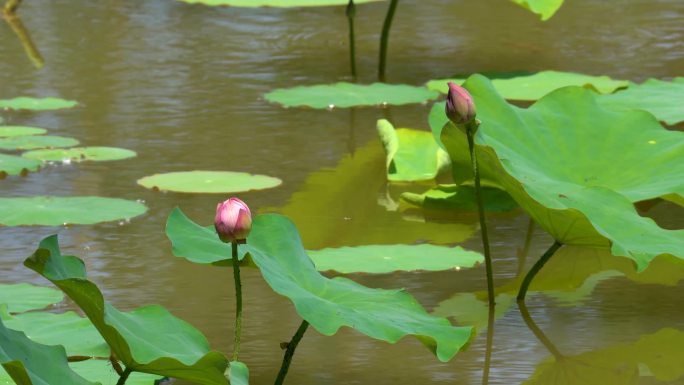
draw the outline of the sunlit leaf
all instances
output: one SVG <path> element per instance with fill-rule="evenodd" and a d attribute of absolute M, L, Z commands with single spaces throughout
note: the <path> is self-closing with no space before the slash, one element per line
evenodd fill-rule
<path fill-rule="evenodd" d="M 671 125 L 673 125 L 684 121 L 684 89 L 684 77 L 679 77 L 669 81 L 663 81 L 655 79 L 650 79 L 643 83 L 636 85 L 632 85 L 626 90 L 615 93 L 615 94 L 602 96 L 599 100 L 600 104 L 607 107 L 629 109 L 633 108 L 646 110 L 656 116 L 659 120 Z"/>
<path fill-rule="evenodd" d="M 39 135 L 44 134 L 48 131 L 42 128 L 22 126 L 0 126 L 0 137 L 14 137 L 18 136 Z"/>
<path fill-rule="evenodd" d="M 107 147 L 78 147 L 66 149 L 48 149 L 29 151 L 22 154 L 22 157 L 44 161 L 104 161 L 117 160 L 135 157 L 137 154 L 133 151 L 121 148 Z"/>
<path fill-rule="evenodd" d="M 179 0 L 187 3 L 196 4 L 202 4 L 210 6 L 252 7 L 306 7 L 329 6 L 347 5 L 348 0 Z M 354 3 L 357 4 L 380 1 L 386 1 L 384 0 L 355 0 Z"/>
<path fill-rule="evenodd" d="M 43 98 L 21 97 L 16 98 L 0 100 L 0 109 L 29 110 L 52 110 L 72 108 L 78 105 L 77 102 L 53 97 Z"/>
<path fill-rule="evenodd" d="M 119 220 L 127 220 L 145 213 L 147 209 L 143 203 L 116 198 L 94 197 L 65 197 L 37 196 L 35 197 L 22 197 L 0 198 L 0 224 L 6 226 L 38 225 L 47 226 L 57 226 L 67 224 L 91 224 Z"/>
<path fill-rule="evenodd" d="M 553 16 L 556 12 L 563 4 L 563 0 L 510 0 L 523 7 L 540 16 L 543 21 L 547 20 Z"/>
<path fill-rule="evenodd" d="M 429 90 L 425 88 L 407 85 L 396 85 L 381 83 L 365 85 L 342 82 L 328 85 L 300 86 L 284 89 L 277 89 L 265 95 L 265 99 L 271 102 L 278 103 L 286 107 L 308 107 L 320 109 L 329 108 L 342 108 L 358 106 L 400 105 L 425 102 L 436 98 L 439 94 L 435 91 Z"/>
<path fill-rule="evenodd" d="M 56 136 L 34 135 L 29 136 L 20 136 L 0 139 L 0 149 L 7 150 L 28 150 L 44 148 L 57 148 L 74 146 L 79 144 L 78 140 L 73 138 Z"/>
<path fill-rule="evenodd" d="M 207 339 L 196 329 L 184 321 L 175 317 L 160 305 L 150 305 L 128 312 L 121 312 L 109 303 L 105 301 L 98 287 L 87 279 L 83 261 L 73 256 L 62 256 L 55 235 L 44 239 L 34 254 L 25 261 L 26 266 L 42 275 L 60 288 L 79 306 L 94 325 L 120 361 L 127 367 L 135 371 L 172 377 L 209 385 L 228 384 L 224 374 L 227 367 L 227 360 L 221 353 L 209 350 Z"/>
<path fill-rule="evenodd" d="M 186 193 L 233 193 L 272 188 L 278 186 L 283 183 L 280 179 L 263 175 L 256 175 L 239 172 L 217 171 L 190 171 L 186 172 L 174 172 L 162 174 L 157 174 L 145 177 L 138 180 L 138 184 L 150 189 L 162 191 L 170 191 Z"/>
<path fill-rule="evenodd" d="M 7 311 L 11 313 L 18 313 L 30 310 L 41 309 L 53 304 L 61 302 L 64 297 L 61 292 L 52 288 L 31 285 L 26 283 L 20 283 L 16 284 L 0 284 L 0 304 L 7 304 Z"/>

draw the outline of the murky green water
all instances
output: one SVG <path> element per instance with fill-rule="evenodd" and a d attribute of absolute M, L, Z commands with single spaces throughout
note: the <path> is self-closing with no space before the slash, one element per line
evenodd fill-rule
<path fill-rule="evenodd" d="M 19 12 L 46 60 L 44 69 L 35 71 L 9 27 L 0 22 L 0 97 L 56 95 L 80 101 L 84 107 L 68 111 L 2 114 L 11 123 L 41 126 L 56 134 L 78 138 L 86 145 L 120 146 L 139 152 L 134 160 L 48 167 L 25 178 L 12 177 L 0 182 L 3 196 L 52 195 L 97 195 L 144 200 L 150 212 L 129 222 L 62 228 L 0 228 L 0 282 L 43 282 L 20 264 L 43 236 L 58 232 L 65 249 L 86 259 L 91 277 L 102 287 L 108 299 L 124 310 L 147 303 L 160 303 L 201 329 L 216 348 L 229 353 L 232 341 L 233 299 L 232 273 L 227 269 L 196 265 L 173 257 L 162 229 L 172 207 L 179 206 L 198 222 L 210 223 L 220 196 L 153 193 L 134 184 L 137 179 L 153 173 L 199 169 L 244 171 L 278 176 L 285 183 L 277 189 L 240 195 L 255 209 L 283 211 L 294 217 L 308 247 L 377 243 L 458 242 L 473 250 L 481 247 L 474 213 L 451 218 L 424 218 L 423 213 L 387 211 L 402 190 L 384 185 L 382 150 L 375 134 L 375 119 L 389 115 L 398 126 L 425 128 L 428 106 L 322 111 L 280 108 L 262 101 L 262 95 L 271 88 L 348 80 L 347 31 L 342 8 L 281 10 L 211 9 L 167 0 L 78 2 L 27 0 Z M 414 1 L 401 2 L 391 40 L 388 81 L 419 85 L 432 78 L 463 72 L 557 69 L 638 80 L 684 75 L 684 3 L 677 0 L 569 1 L 549 23 L 504 0 L 458 1 Z M 684 313 L 677 265 L 656 271 L 650 283 L 640 283 L 609 271 L 632 266 L 608 257 L 567 255 L 562 272 L 581 277 L 584 270 L 600 274 L 579 302 L 561 296 L 533 295 L 528 299 L 531 315 L 564 356 L 635 343 L 640 337 L 667 327 L 684 330 Z M 412 338 L 393 345 L 375 342 L 347 329 L 330 338 L 309 331 L 300 345 L 287 382 L 291 384 L 355 384 L 480 383 L 485 350 L 484 333 L 450 363 L 442 364 Z M 290 338 L 300 321 L 289 301 L 271 292 L 256 271 L 244 271 L 245 313 L 242 359 L 250 366 L 253 384 L 270 384 L 283 356 L 277 344 Z M 524 382 L 550 353 L 530 331 L 514 305 L 496 323 L 490 378 L 492 385 Z M 407 287 L 427 308 L 449 313 L 446 301 L 456 293 L 485 290 L 484 268 L 452 272 L 351 277 L 367 285 L 386 288 Z M 497 285 L 503 285 L 520 271 L 517 250 L 523 247 L 528 220 L 523 212 L 489 215 Z M 358 7 L 358 62 L 362 81 L 374 81 L 379 31 L 386 4 Z M 661 202 L 647 211 L 668 228 L 683 228 L 683 210 Z M 626 383 L 588 369 L 578 381 L 559 379 L 558 384 Z M 662 345 L 658 362 L 675 371 L 684 366 L 684 356 Z M 538 228 L 532 239 L 528 265 L 549 246 L 551 239 Z M 659 383 L 643 365 L 632 383 Z"/>

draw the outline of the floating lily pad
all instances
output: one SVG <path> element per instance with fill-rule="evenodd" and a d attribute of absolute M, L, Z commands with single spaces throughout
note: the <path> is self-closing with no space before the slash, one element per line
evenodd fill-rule
<path fill-rule="evenodd" d="M 393 343 L 407 335 L 414 335 L 443 361 L 448 361 L 468 342 L 472 330 L 467 327 L 460 328 L 452 326 L 447 320 L 430 316 L 407 291 L 371 289 L 341 277 L 330 279 L 323 276 L 318 272 L 304 250 L 294 224 L 284 216 L 272 214 L 254 216 L 253 226 L 246 245 L 240 245 L 240 254 L 247 252 L 251 260 L 260 270 L 264 278 L 274 291 L 289 298 L 294 304 L 298 313 L 323 335 L 333 335 L 343 326 L 351 327 L 373 338 Z M 215 237 L 207 233 L 207 229 L 190 220 L 177 208 L 172 214 L 177 222 L 177 227 L 167 227 L 167 237 L 177 242 L 176 232 L 180 232 L 183 238 L 199 240 L 204 238 L 210 243 Z M 231 258 L 227 253 L 225 259 Z M 177 249 L 174 244 L 174 254 Z"/>
<path fill-rule="evenodd" d="M 453 184 L 451 185 L 440 185 L 421 194 L 417 194 L 408 192 L 402 193 L 401 199 L 412 205 L 428 210 L 453 211 L 477 211 L 477 204 L 474 186 Z M 496 188 L 483 186 L 482 193 L 485 208 L 487 211 L 500 212 L 509 211 L 518 207 L 515 201 L 503 190 Z"/>
<path fill-rule="evenodd" d="M 599 98 L 599 102 L 604 106 L 611 108 L 643 109 L 653 114 L 660 120 L 670 125 L 674 125 L 684 121 L 684 77 L 680 77 L 670 81 L 663 81 L 655 79 L 650 79 L 643 83 L 638 85 L 632 85 L 626 90 Z"/>
<path fill-rule="evenodd" d="M 527 110 L 507 104 L 485 77 L 474 75 L 464 85 L 474 97 L 481 125 L 476 137 L 478 157 L 484 174 L 493 176 L 535 221 L 561 243 L 610 247 L 614 255 L 630 257 L 642 271 L 655 256 L 668 254 L 684 259 L 684 230 L 668 230 L 660 228 L 653 220 L 642 217 L 635 210 L 632 202 L 671 195 L 684 196 L 684 133 L 665 130 L 653 116 L 642 111 L 613 111 L 600 106 L 594 93 L 579 87 L 567 87 L 550 93 Z M 463 154 L 467 149 L 463 132 L 449 122 L 444 127 L 440 136 L 452 159 L 455 174 L 467 174 L 470 164 Z"/>
<path fill-rule="evenodd" d="M 133 151 L 121 148 L 107 147 L 78 147 L 66 149 L 49 149 L 29 151 L 22 154 L 22 157 L 44 161 L 104 161 L 117 160 L 135 157 L 137 154 Z"/>
<path fill-rule="evenodd" d="M 0 198 L 0 225 L 9 226 L 34 225 L 51 226 L 58 226 L 66 224 L 91 224 L 119 220 L 126 220 L 140 215 L 146 212 L 147 208 L 144 204 L 132 201 L 116 198 L 92 197 L 67 197 L 38 196 L 34 197 L 22 197 Z"/>
<path fill-rule="evenodd" d="M 244 363 L 237 361 L 231 361 L 229 364 L 228 376 L 230 385 L 249 385 L 249 371 L 248 367 Z"/>
<path fill-rule="evenodd" d="M 0 109 L 29 110 L 52 110 L 73 108 L 79 104 L 77 102 L 53 97 L 43 98 L 21 97 L 16 98 L 0 100 Z"/>
<path fill-rule="evenodd" d="M 9 330 L 0 319 L 0 363 L 17 385 L 95 385 L 76 374 L 69 368 L 65 351 L 63 347 L 42 345 L 32 341 L 22 332 Z"/>
<path fill-rule="evenodd" d="M 15 137 L 20 136 L 41 135 L 46 133 L 47 131 L 46 129 L 33 127 L 23 126 L 0 126 L 0 137 Z"/>
<path fill-rule="evenodd" d="M 203 335 L 189 324 L 175 317 L 162 307 L 157 305 L 145 306 L 129 312 L 121 312 L 109 303 L 104 301 L 102 294 L 95 284 L 87 280 L 83 261 L 74 256 L 62 256 L 57 241 L 57 236 L 51 236 L 44 239 L 34 254 L 25 260 L 25 265 L 49 280 L 65 292 L 84 312 L 110 347 L 117 358 L 127 367 L 134 371 L 172 377 L 209 385 L 228 385 L 227 379 L 224 375 L 228 362 L 221 353 L 209 350 L 208 342 Z"/>
<path fill-rule="evenodd" d="M 37 135 L 33 136 L 24 136 L 0 139 L 0 149 L 9 150 L 27 150 L 43 148 L 48 148 L 71 147 L 79 144 L 78 140 L 73 138 L 56 136 L 50 136 Z"/>
<path fill-rule="evenodd" d="M 41 162 L 12 155 L 0 154 L 0 178 L 3 178 L 8 175 L 24 175 L 30 172 L 38 171 L 41 165 Z"/>
<path fill-rule="evenodd" d="M 358 106 L 399 105 L 424 102 L 435 99 L 439 94 L 435 91 L 429 90 L 425 88 L 406 85 L 395 85 L 380 83 L 365 85 L 341 82 L 336 84 L 307 86 L 300 86 L 291 88 L 274 90 L 265 95 L 265 99 L 271 102 L 278 103 L 286 107 L 310 107 L 319 109 L 330 108 L 344 108 Z"/>
<path fill-rule="evenodd" d="M 211 6 L 251 7 L 309 7 L 346 5 L 349 0 L 179 0 L 187 3 L 196 4 L 201 4 Z M 358 4 L 381 1 L 386 1 L 384 0 L 355 0 L 354 3 Z"/>
<path fill-rule="evenodd" d="M 52 288 L 31 285 L 26 283 L 21 283 L 17 284 L 0 284 L 0 304 L 5 304 L 9 313 L 20 313 L 30 310 L 41 309 L 53 304 L 61 302 L 64 296 L 61 292 Z"/>
<path fill-rule="evenodd" d="M 448 247 L 425 244 L 421 245 L 372 245 L 352 247 L 330 248 L 307 252 L 319 271 L 336 271 L 342 273 L 388 273 L 396 271 L 428 271 L 459 270 L 463 268 L 469 268 L 483 262 L 484 258 L 480 253 L 463 249 L 462 247 Z"/>
<path fill-rule="evenodd" d="M 543 21 L 547 20 L 553 16 L 556 12 L 563 4 L 563 0 L 510 0 L 515 3 L 529 10 L 534 13 L 539 15 Z"/>
<path fill-rule="evenodd" d="M 499 78 L 496 74 L 486 74 L 492 79 L 492 83 L 497 92 L 507 100 L 534 101 L 539 99 L 548 93 L 556 89 L 568 86 L 581 86 L 603 94 L 612 93 L 619 89 L 628 87 L 630 82 L 621 80 L 615 80 L 607 76 L 594 76 L 577 73 L 552 71 L 543 71 L 535 73 L 515 76 L 504 74 Z M 445 94 L 448 90 L 447 83 L 451 81 L 461 85 L 467 77 L 456 78 L 432 80 L 427 83 L 427 87 Z"/>
<path fill-rule="evenodd" d="M 435 178 L 439 172 L 449 167 L 450 161 L 448 154 L 438 146 L 430 132 L 416 130 L 405 128 L 396 129 L 389 121 L 382 119 L 377 122 L 377 130 L 384 147 L 387 159 L 387 178 L 391 181 L 411 181 L 430 180 Z"/>
<path fill-rule="evenodd" d="M 279 186 L 283 182 L 279 179 L 274 177 L 239 172 L 219 171 L 190 171 L 186 172 L 174 172 L 161 174 L 157 174 L 139 179 L 137 183 L 142 186 L 157 191 L 169 191 L 185 193 L 233 193 L 267 189 Z"/>

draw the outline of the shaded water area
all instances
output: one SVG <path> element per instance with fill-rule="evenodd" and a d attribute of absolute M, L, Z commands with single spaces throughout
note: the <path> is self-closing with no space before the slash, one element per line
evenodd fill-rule
<path fill-rule="evenodd" d="M 256 210 L 285 212 L 295 220 L 307 247 L 430 242 L 482 250 L 475 212 L 444 218 L 426 217 L 421 211 L 392 211 L 401 190 L 423 191 L 425 186 L 386 186 L 384 156 L 374 127 L 377 118 L 390 117 L 396 126 L 427 129 L 429 105 L 328 110 L 286 109 L 265 102 L 261 95 L 273 88 L 348 80 L 347 24 L 342 7 L 307 9 L 215 9 L 166 0 L 81 2 L 26 0 L 19 12 L 46 61 L 44 69 L 35 70 L 9 26 L 0 23 L 0 99 L 18 96 L 58 96 L 79 101 L 83 106 L 62 112 L 2 112 L 7 123 L 44 127 L 54 134 L 79 138 L 84 145 L 119 146 L 137 151 L 139 157 L 125 161 L 49 166 L 38 173 L 0 180 L 2 196 L 51 195 L 99 195 L 145 201 L 149 212 L 128 222 L 58 228 L 0 228 L 0 282 L 44 282 L 20 264 L 43 236 L 58 232 L 65 251 L 85 258 L 91 278 L 101 286 L 107 298 L 122 310 L 157 302 L 202 330 L 217 350 L 231 351 L 234 302 L 231 269 L 197 265 L 174 257 L 163 231 L 168 213 L 178 205 L 197 222 L 210 224 L 220 195 L 190 195 L 152 192 L 136 185 L 136 179 L 155 173 L 198 169 L 243 171 L 277 176 L 285 182 L 279 188 L 239 195 Z M 684 3 L 678 0 L 571 0 L 548 23 L 505 0 L 420 1 L 401 1 L 390 41 L 388 82 L 420 85 L 433 78 L 479 71 L 566 70 L 638 81 L 684 75 Z M 636 373 L 610 361 L 616 347 L 629 345 L 666 327 L 684 331 L 683 267 L 658 260 L 649 276 L 636 276 L 630 261 L 581 250 L 557 256 L 556 291 L 574 288 L 571 278 L 591 277 L 577 290 L 566 293 L 529 294 L 529 313 L 560 353 L 569 356 L 594 351 L 588 365 L 578 365 L 563 372 L 570 378 L 579 366 L 577 379 L 556 378 L 562 384 L 684 383 L 681 378 L 654 378 L 651 365 L 640 365 Z M 300 344 L 287 380 L 291 384 L 358 384 L 481 383 L 486 338 L 482 332 L 450 363 L 441 363 L 414 339 L 407 338 L 394 345 L 373 341 L 347 328 L 330 338 L 310 330 Z M 242 360 L 250 366 L 252 384 L 268 384 L 274 379 L 283 354 L 277 344 L 290 338 L 300 321 L 289 301 L 272 292 L 255 270 L 242 270 L 245 299 Z M 450 272 L 353 275 L 353 279 L 372 287 L 407 288 L 427 309 L 462 321 L 487 325 L 482 303 L 466 293 L 485 291 L 484 266 Z M 496 323 L 489 383 L 510 384 L 526 381 L 552 352 L 531 332 L 515 305 L 505 296 L 498 299 L 503 313 Z M 502 214 L 489 214 L 496 286 L 504 285 L 519 274 L 529 218 L 520 210 Z M 385 2 L 357 7 L 357 44 L 360 81 L 372 82 L 376 75 L 378 36 L 386 6 Z M 666 228 L 684 228 L 684 211 L 670 203 L 656 202 L 643 209 Z M 677 373 L 684 367 L 683 347 L 656 346 L 653 360 Z M 527 267 L 553 242 L 539 227 L 532 234 Z"/>

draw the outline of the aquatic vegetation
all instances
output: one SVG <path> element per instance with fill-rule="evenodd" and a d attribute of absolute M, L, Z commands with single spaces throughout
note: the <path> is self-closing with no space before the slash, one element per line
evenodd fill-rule
<path fill-rule="evenodd" d="M 117 198 L 109 198 L 92 196 L 74 197 L 40 196 L 30 197 L 12 197 L 0 198 L 0 224 L 6 226 L 31 226 L 35 225 L 48 226 L 60 226 L 70 224 L 90 224 L 120 220 L 128 220 L 146 212 L 147 208 L 143 203 Z"/>
<path fill-rule="evenodd" d="M 22 157 L 26 158 L 39 160 L 45 162 L 70 162 L 93 161 L 107 161 L 127 159 L 137 156 L 136 152 L 122 148 L 110 147 L 77 147 L 65 149 L 42 149 L 23 152 Z"/>
<path fill-rule="evenodd" d="M 0 284 L 0 306 L 4 306 L 4 311 L 8 313 L 19 313 L 31 310 L 41 309 L 54 304 L 61 302 L 65 296 L 59 291 L 51 288 L 35 286 L 25 283 L 20 283 L 16 284 Z"/>
<path fill-rule="evenodd" d="M 12 137 L 34 135 L 41 135 L 47 133 L 47 130 L 42 128 L 23 126 L 0 126 L 0 137 L 4 138 L 8 137 Z M 1 119 L 0 123 L 2 123 Z"/>
<path fill-rule="evenodd" d="M 665 81 L 654 79 L 650 79 L 640 84 L 632 84 L 625 90 L 599 98 L 599 103 L 604 106 L 611 108 L 634 109 L 642 109 L 652 113 L 655 117 L 669 125 L 673 125 L 684 122 L 684 110 L 682 106 L 684 102 L 684 77 L 678 77 L 670 81 Z"/>
<path fill-rule="evenodd" d="M 0 100 L 0 109 L 21 110 L 40 110 L 38 111 L 65 109 L 76 107 L 79 103 L 75 101 L 52 97 L 43 98 L 23 97 L 16 97 L 18 98 Z"/>
<path fill-rule="evenodd" d="M 156 174 L 139 179 L 137 183 L 143 187 L 157 191 L 168 191 L 184 193 L 232 193 L 266 189 L 276 187 L 283 183 L 279 178 L 262 175 L 256 175 L 242 172 L 220 171 L 197 171 L 175 172 Z"/>
<path fill-rule="evenodd" d="M 4 154 L 0 154 L 0 178 L 4 178 L 8 175 L 25 175 L 30 172 L 34 172 L 39 170 L 42 162 L 32 159 L 28 159 L 18 156 Z"/>
<path fill-rule="evenodd" d="M 0 138 L 0 149 L 5 150 L 29 150 L 45 148 L 53 148 L 70 147 L 78 145 L 79 141 L 73 138 L 57 136 L 35 135 L 31 135 L 29 136 L 23 136 L 4 138 Z"/>
<path fill-rule="evenodd" d="M 456 212 L 464 212 L 477 210 L 475 191 L 474 186 L 463 184 L 461 185 L 453 184 L 447 185 L 440 185 L 425 192 L 420 194 L 408 192 L 402 193 L 400 197 L 402 201 L 429 211 Z M 503 212 L 512 210 L 518 207 L 517 203 L 511 198 L 509 194 L 499 188 L 493 187 L 482 186 L 482 195 L 486 211 L 491 212 Z"/>

